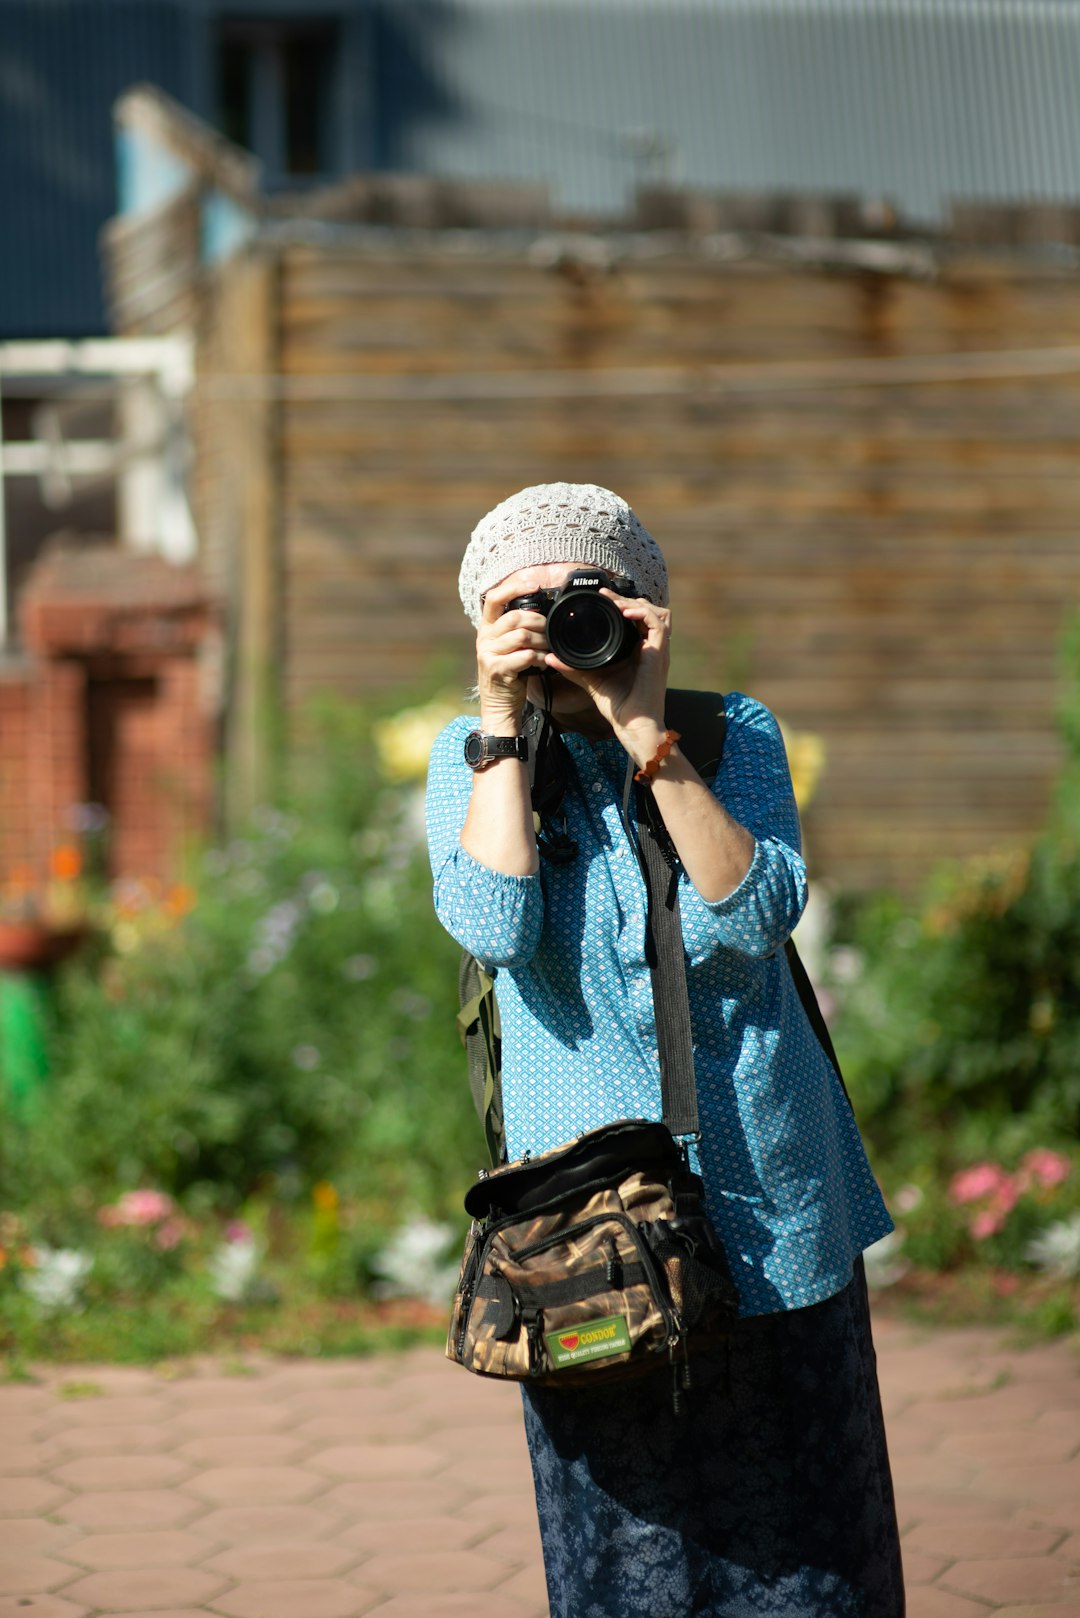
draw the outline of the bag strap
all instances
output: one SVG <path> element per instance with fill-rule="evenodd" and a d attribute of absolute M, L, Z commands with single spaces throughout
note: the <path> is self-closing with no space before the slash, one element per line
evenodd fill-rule
<path fill-rule="evenodd" d="M 500 1027 L 493 978 L 466 952 L 462 959 L 459 1028 L 468 1053 L 471 1085 L 493 1165 L 505 1158 L 502 1112 Z M 662 1054 L 661 1077 L 665 1122 L 673 1134 L 696 1134 L 696 1085 L 675 1076 L 669 1094 L 663 1091 L 665 1066 L 674 1075 L 694 1074 L 680 921 L 675 914 L 678 938 L 676 964 L 682 966 L 682 985 L 671 988 L 653 976 L 654 1005 L 657 1010 L 657 1045 Z M 665 715 L 669 727 L 680 731 L 680 749 L 707 782 L 713 781 L 722 757 L 727 728 L 722 694 L 673 689 L 667 692 Z M 535 811 L 539 820 L 557 817 L 566 788 L 566 767 L 557 731 L 544 731 L 544 716 L 540 710 L 528 709 L 525 726 L 531 740 L 529 776 Z M 659 866 L 650 852 L 651 867 L 644 872 L 651 913 L 646 939 L 652 973 L 653 958 L 672 960 L 672 945 L 665 941 L 674 915 L 667 901 L 673 890 L 677 906 L 677 886 L 662 848 L 671 847 L 664 831 L 662 842 L 650 834 L 639 840 L 642 849 L 657 850 Z M 814 991 L 792 938 L 785 944 L 786 961 L 807 1020 L 850 1101 L 829 1032 Z M 679 1048 L 673 1050 L 667 1042 L 672 1029 Z M 653 894 L 663 895 L 663 903 L 653 903 Z"/>
<path fill-rule="evenodd" d="M 670 863 L 669 842 L 650 790 L 639 786 L 635 795 L 638 848 L 647 893 L 646 954 L 650 970 L 654 1006 L 662 1104 L 662 1120 L 674 1138 L 696 1140 L 700 1136 L 696 1081 L 678 891 L 678 868 Z"/>

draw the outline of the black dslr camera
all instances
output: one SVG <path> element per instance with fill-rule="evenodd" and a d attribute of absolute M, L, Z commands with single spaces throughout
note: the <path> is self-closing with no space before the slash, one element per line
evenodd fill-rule
<path fill-rule="evenodd" d="M 628 578 L 611 576 L 601 568 L 573 571 L 558 590 L 544 590 L 521 596 L 509 602 L 504 610 L 530 610 L 546 615 L 549 648 L 567 666 L 581 670 L 595 670 L 627 658 L 639 647 L 642 637 L 637 623 L 625 619 L 615 604 L 598 592 L 606 587 L 623 596 L 636 597 L 639 593 L 635 583 Z"/>

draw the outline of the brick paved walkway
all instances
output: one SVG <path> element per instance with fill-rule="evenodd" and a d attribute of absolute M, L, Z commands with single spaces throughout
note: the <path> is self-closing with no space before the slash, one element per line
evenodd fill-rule
<path fill-rule="evenodd" d="M 37 1385 L 0 1386 L 0 1618 L 398 1618 L 547 1618 L 517 1390 L 478 1382 L 426 1350 L 374 1361 L 259 1364 L 232 1376 L 209 1363 L 178 1377 L 118 1368 L 48 1371 Z M 925 1332 L 887 1320 L 876 1329 L 905 1536 L 911 1618 L 1080 1618 L 1080 1358 L 1065 1343 L 1019 1351 L 980 1331 Z"/>

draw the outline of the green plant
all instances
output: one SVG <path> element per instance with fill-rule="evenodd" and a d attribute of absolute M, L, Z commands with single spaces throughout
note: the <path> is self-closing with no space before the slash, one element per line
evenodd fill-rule
<path fill-rule="evenodd" d="M 866 905 L 854 924 L 837 981 L 836 1041 L 861 1117 L 878 1149 L 896 1160 L 917 1159 L 930 1133 L 941 1139 L 945 1159 L 959 1164 L 989 1153 L 1011 1158 L 1032 1147 L 1073 1140 L 1080 1124 L 1080 618 L 1062 642 L 1065 683 L 1060 722 L 1066 754 L 1054 806 L 1044 829 L 1027 847 L 1007 849 L 938 871 L 921 903 L 909 905 L 890 895 Z"/>
<path fill-rule="evenodd" d="M 45 1101 L 25 1117 L 6 1119 L 0 1159 L 0 1206 L 28 1211 L 36 1239 L 75 1247 L 91 1239 L 99 1210 L 121 1193 L 146 1185 L 175 1196 L 190 1215 L 234 1212 L 256 1190 L 286 1205 L 326 1181 L 388 1231 L 403 1200 L 437 1216 L 455 1208 L 479 1143 L 454 1019 L 457 951 L 435 922 L 415 786 L 390 784 L 377 770 L 366 713 L 328 708 L 312 727 L 303 767 L 279 804 L 259 810 L 243 835 L 204 854 L 190 896 L 162 895 L 130 883 L 118 893 L 108 947 L 66 971 L 59 985 L 53 1068 Z M 145 1243 L 127 1256 L 158 1262 Z"/>

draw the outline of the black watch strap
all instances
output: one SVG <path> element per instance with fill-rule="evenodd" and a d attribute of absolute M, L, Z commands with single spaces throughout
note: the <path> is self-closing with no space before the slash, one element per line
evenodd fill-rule
<path fill-rule="evenodd" d="M 515 758 L 528 763 L 529 751 L 527 738 L 523 735 L 513 737 L 495 736 L 474 730 L 467 735 L 464 745 L 464 758 L 467 765 L 474 770 L 482 769 L 494 761 L 505 758 Z"/>

